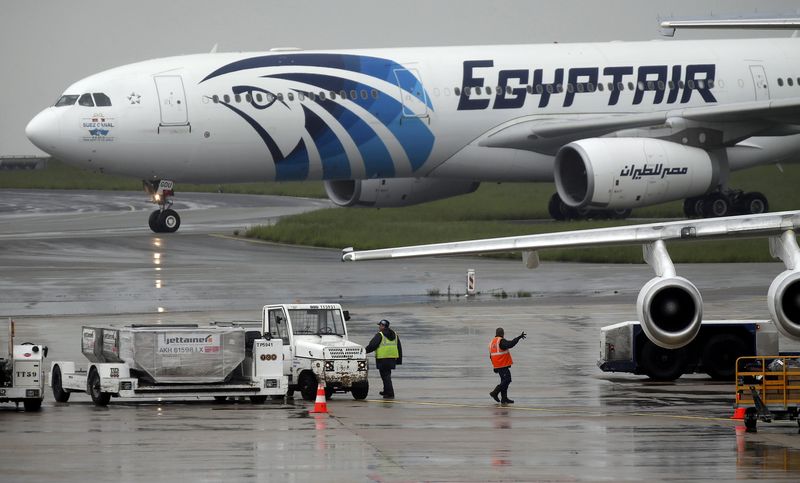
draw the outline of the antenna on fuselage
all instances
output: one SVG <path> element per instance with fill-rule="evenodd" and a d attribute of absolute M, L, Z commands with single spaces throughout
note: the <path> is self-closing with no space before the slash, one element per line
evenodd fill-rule
<path fill-rule="evenodd" d="M 215 43 L 209 53 L 213 54 L 216 53 L 217 53 L 218 45 L 218 43 Z"/>

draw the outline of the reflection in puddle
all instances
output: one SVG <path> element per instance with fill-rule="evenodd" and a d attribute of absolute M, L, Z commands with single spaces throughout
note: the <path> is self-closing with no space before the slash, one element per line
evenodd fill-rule
<path fill-rule="evenodd" d="M 737 470 L 745 471 L 748 475 L 750 470 L 759 470 L 759 475 L 763 475 L 762 471 L 768 471 L 782 473 L 800 473 L 800 449 L 779 446 L 767 444 L 761 441 L 755 441 L 751 435 L 747 434 L 744 426 L 736 426 L 736 432 Z M 792 434 L 792 438 L 799 435 Z"/>

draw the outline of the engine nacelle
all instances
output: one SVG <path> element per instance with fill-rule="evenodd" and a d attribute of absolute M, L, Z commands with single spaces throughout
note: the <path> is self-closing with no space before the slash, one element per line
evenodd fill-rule
<path fill-rule="evenodd" d="M 686 279 L 681 277 L 657 277 L 650 280 L 640 291 L 637 301 L 637 313 L 643 329 L 648 338 L 657 345 L 667 349 L 674 349 L 682 347 L 690 343 L 696 336 L 701 326 L 703 305 L 701 296 L 696 286 Z"/>
<path fill-rule="evenodd" d="M 768 309 L 774 323 L 779 332 L 783 335 L 794 340 L 800 340 L 800 271 L 796 270 L 787 270 L 780 274 L 771 284 L 768 293 Z"/>
<path fill-rule="evenodd" d="M 561 148 L 556 155 L 554 174 L 557 190 L 564 203 L 574 208 L 593 207 L 608 209 L 628 209 L 702 195 L 717 186 L 720 175 L 719 163 L 705 150 L 656 139 L 644 138 L 590 138 L 569 143 Z"/>
<path fill-rule="evenodd" d="M 389 179 L 352 180 L 325 181 L 324 185 L 329 199 L 339 206 L 346 207 L 358 206 L 379 208 L 386 207 L 403 207 L 475 192 L 481 183 L 468 180 L 458 180 L 438 178 L 391 178 Z"/>

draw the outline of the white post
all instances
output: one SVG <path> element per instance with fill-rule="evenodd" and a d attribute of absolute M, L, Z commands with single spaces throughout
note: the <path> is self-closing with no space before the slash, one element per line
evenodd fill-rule
<path fill-rule="evenodd" d="M 468 269 L 467 273 L 466 282 L 466 296 L 474 296 L 476 293 L 475 269 Z"/>

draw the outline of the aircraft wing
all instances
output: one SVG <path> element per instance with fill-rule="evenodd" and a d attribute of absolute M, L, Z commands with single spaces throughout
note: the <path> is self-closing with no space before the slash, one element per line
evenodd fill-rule
<path fill-rule="evenodd" d="M 800 98 L 755 101 L 743 103 L 695 107 L 647 113 L 594 116 L 589 115 L 568 119 L 559 116 L 559 121 L 551 121 L 546 118 L 521 118 L 492 132 L 477 143 L 481 146 L 520 149 L 538 152 L 544 154 L 554 154 L 564 145 L 580 139 L 603 136 L 624 130 L 661 127 L 679 129 L 686 127 L 703 127 L 723 133 L 720 140 L 739 139 L 773 130 L 772 135 L 800 133 Z M 735 135 L 726 136 L 724 132 L 727 127 L 735 128 Z"/>
<path fill-rule="evenodd" d="M 343 250 L 342 261 L 358 261 L 448 255 L 463 255 L 498 252 L 534 252 L 541 249 L 613 245 L 649 244 L 659 241 L 724 238 L 735 237 L 746 238 L 750 237 L 777 236 L 789 230 L 797 230 L 800 226 L 800 211 L 783 212 L 704 219 L 689 220 L 562 232 L 475 240 L 360 251 L 349 248 Z M 529 268 L 535 268 L 538 262 L 526 259 Z"/>

